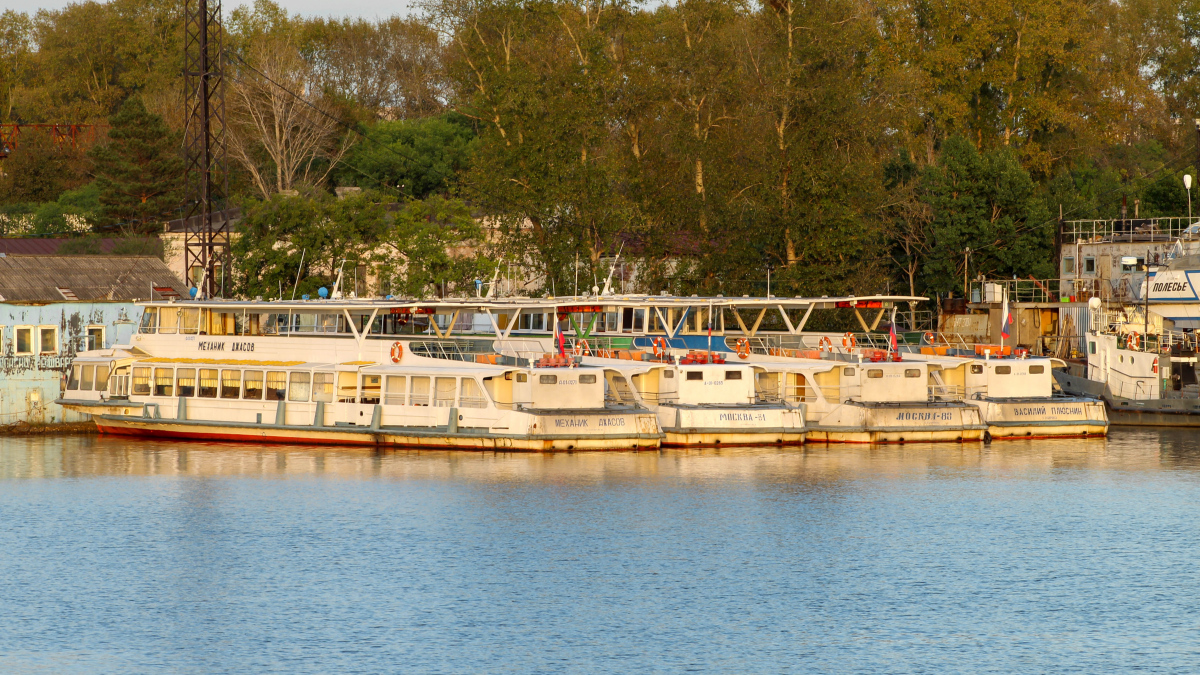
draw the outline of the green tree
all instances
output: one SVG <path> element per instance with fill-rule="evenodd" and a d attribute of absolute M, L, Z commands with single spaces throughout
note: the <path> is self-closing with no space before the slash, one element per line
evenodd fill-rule
<path fill-rule="evenodd" d="M 433 193 L 445 193 L 458 181 L 458 175 L 469 167 L 477 142 L 473 125 L 462 115 L 447 114 L 442 116 L 409 121 L 405 120 L 379 122 L 368 131 L 368 138 L 352 147 L 334 176 L 341 185 L 354 185 L 365 188 L 394 190 L 411 198 L 422 199 Z"/>
<path fill-rule="evenodd" d="M 147 111 L 139 98 L 134 97 L 127 100 L 110 120 L 109 142 L 94 148 L 90 154 L 93 159 L 101 208 L 100 226 L 106 230 L 122 226 L 144 233 L 159 230 L 158 224 L 179 210 L 183 197 L 183 160 L 179 153 L 179 137 L 167 128 L 161 117 Z"/>
<path fill-rule="evenodd" d="M 981 154 L 968 140 L 960 136 L 947 139 L 937 164 L 926 168 L 921 179 L 921 200 L 931 208 L 933 217 L 929 227 L 932 252 L 927 257 L 922 272 L 925 293 L 961 290 L 965 264 L 969 264 L 968 278 L 981 274 L 992 277 L 1029 276 L 1047 278 L 1053 274 L 1053 221 L 1044 203 L 1035 193 L 1035 185 L 1011 148 L 998 148 Z M 965 251 L 970 248 L 969 262 L 964 263 Z"/>
<path fill-rule="evenodd" d="M 82 185 L 86 179 L 85 173 L 87 166 L 86 157 L 72 144 L 55 142 L 49 134 L 37 129 L 21 132 L 19 138 L 19 144 L 3 162 L 3 173 L 0 177 L 0 203 L 33 203 L 52 202 L 65 191 Z"/>
<path fill-rule="evenodd" d="M 459 200 L 431 196 L 427 199 L 410 201 L 395 215 L 381 242 L 377 265 L 382 290 L 406 297 L 423 297 L 455 293 L 464 294 L 472 292 L 474 280 L 490 278 L 495 266 L 481 249 L 484 244 L 484 233 L 466 205 Z"/>

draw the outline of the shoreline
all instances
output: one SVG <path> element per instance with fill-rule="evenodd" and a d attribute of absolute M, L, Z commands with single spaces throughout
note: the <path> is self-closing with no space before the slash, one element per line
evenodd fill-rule
<path fill-rule="evenodd" d="M 94 422 L 90 421 L 66 422 L 44 424 L 33 424 L 26 422 L 19 422 L 0 426 L 0 437 L 11 436 L 58 435 L 80 435 L 97 434 L 98 430 Z"/>

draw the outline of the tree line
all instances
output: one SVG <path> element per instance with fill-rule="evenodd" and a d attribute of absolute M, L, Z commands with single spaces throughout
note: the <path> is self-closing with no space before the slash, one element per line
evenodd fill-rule
<path fill-rule="evenodd" d="M 242 291 L 263 290 L 263 264 L 280 250 L 272 231 L 292 243 L 280 265 L 294 265 L 320 229 L 353 239 L 355 255 L 387 271 L 388 286 L 408 293 L 465 283 L 500 264 L 525 269 L 535 293 L 605 278 L 616 255 L 636 265 L 638 290 L 731 294 L 772 292 L 809 295 L 900 291 L 922 294 L 961 291 L 964 276 L 1055 276 L 1054 237 L 1060 213 L 1069 218 L 1184 215 L 1188 204 L 1181 178 L 1196 157 L 1200 6 L 1190 0 L 1031 2 L 1027 0 L 762 1 L 682 0 L 668 4 L 603 1 L 427 0 L 416 15 L 371 21 L 303 18 L 262 0 L 226 14 L 229 146 L 233 190 L 247 217 Z M 30 16 L 9 11 L 0 16 L 0 122 L 106 122 L 108 139 L 86 152 L 30 142 L 3 162 L 0 196 L 8 212 L 34 214 L 43 229 L 59 228 L 63 212 L 88 215 L 98 228 L 148 230 L 183 199 L 180 184 L 169 184 L 182 126 L 182 34 L 180 2 L 114 0 L 76 4 Z M 467 265 L 429 259 L 429 245 L 479 252 Z M 365 189 L 350 208 L 336 206 L 334 187 Z M 332 272 L 328 260 L 305 271 L 317 282 Z"/>

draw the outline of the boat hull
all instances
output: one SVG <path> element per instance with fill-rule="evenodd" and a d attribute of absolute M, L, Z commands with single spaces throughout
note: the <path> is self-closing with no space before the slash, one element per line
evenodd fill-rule
<path fill-rule="evenodd" d="M 921 442 L 981 442 L 987 430 L 976 407 L 963 404 L 889 404 L 847 403 L 838 406 L 809 427 L 806 436 L 807 442 L 875 444 Z"/>
<path fill-rule="evenodd" d="M 1109 423 L 1103 402 L 1095 399 L 1079 398 L 1063 399 L 986 399 L 969 401 L 978 407 L 992 439 L 1076 437 L 1103 436 L 1107 434 Z"/>
<path fill-rule="evenodd" d="M 661 444 L 662 434 L 655 432 L 615 435 L 576 436 L 572 435 L 511 435 L 490 433 L 485 430 L 452 432 L 436 428 L 379 428 L 343 426 L 327 427 L 242 424 L 195 420 L 152 419 L 111 415 L 96 415 L 94 419 L 100 433 L 127 436 L 212 441 L 336 445 L 383 446 L 441 449 L 529 451 L 655 449 Z"/>
<path fill-rule="evenodd" d="M 657 411 L 659 423 L 665 435 L 663 446 L 800 445 L 804 443 L 806 433 L 803 410 L 798 408 L 677 406 L 663 405 Z"/>

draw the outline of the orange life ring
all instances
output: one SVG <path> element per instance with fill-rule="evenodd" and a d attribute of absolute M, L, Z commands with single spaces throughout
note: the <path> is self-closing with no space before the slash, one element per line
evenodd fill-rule
<path fill-rule="evenodd" d="M 401 342 L 394 342 L 391 348 L 390 357 L 393 363 L 397 363 L 401 360 L 403 353 L 403 347 Z"/>
<path fill-rule="evenodd" d="M 661 358 L 666 355 L 668 348 L 668 344 L 665 338 L 661 337 L 657 337 L 652 340 L 653 351 L 655 358 Z"/>
<path fill-rule="evenodd" d="M 925 341 L 926 339 L 927 344 L 933 345 L 936 341 L 936 337 L 935 333 L 931 332 L 926 332 L 924 335 Z"/>
<path fill-rule="evenodd" d="M 1157 357 L 1153 360 L 1152 367 L 1152 373 L 1156 375 L 1159 371 L 1159 362 Z"/>
<path fill-rule="evenodd" d="M 818 344 L 818 351 L 828 351 L 832 352 L 832 341 L 828 336 L 824 336 L 819 339 Z"/>
<path fill-rule="evenodd" d="M 847 349 L 854 349 L 856 346 L 856 338 L 852 332 L 848 332 L 844 334 L 842 339 L 843 347 Z"/>
<path fill-rule="evenodd" d="M 739 338 L 735 345 L 735 350 L 740 359 L 746 359 L 749 357 L 751 350 L 749 341 L 745 338 Z"/>
<path fill-rule="evenodd" d="M 1127 338 L 1126 345 L 1127 349 L 1134 350 L 1140 350 L 1140 343 L 1141 345 L 1140 335 L 1136 332 L 1131 332 Z"/>

